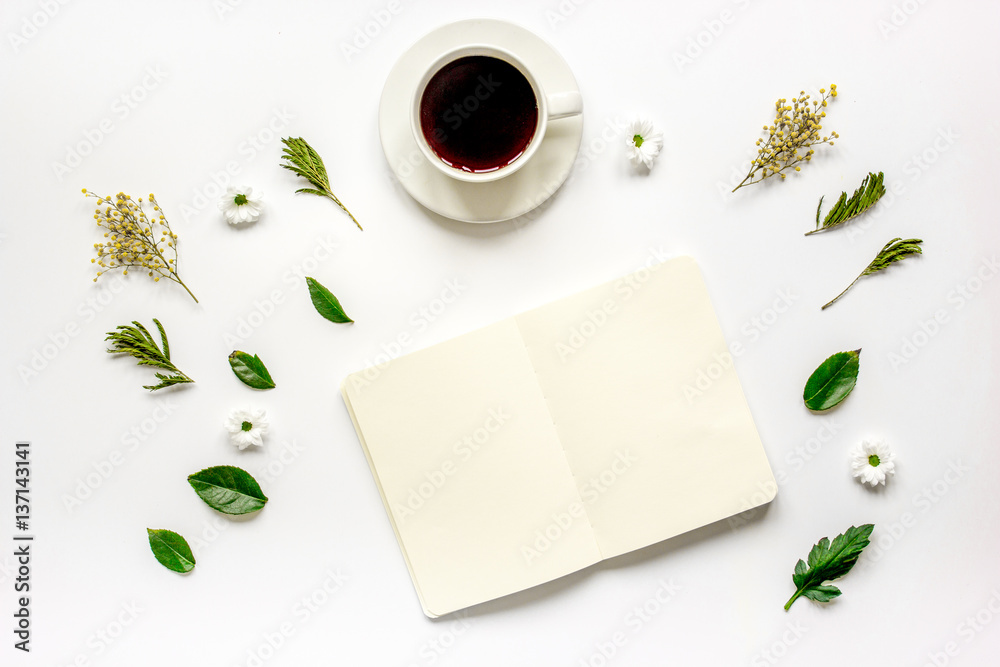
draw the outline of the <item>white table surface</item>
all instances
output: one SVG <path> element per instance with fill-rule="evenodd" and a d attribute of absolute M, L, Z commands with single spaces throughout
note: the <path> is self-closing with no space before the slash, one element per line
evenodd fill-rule
<path fill-rule="evenodd" d="M 0 663 L 7 665 L 773 665 L 986 665 L 1000 654 L 997 411 L 997 244 L 995 167 L 999 6 L 985 2 L 709 2 L 412 2 L 72 2 L 7 0 L 0 11 L 0 146 L 0 261 L 2 304 L 0 527 Z M 726 521 L 435 623 L 423 616 L 337 387 L 405 333 L 415 350 L 633 270 L 652 256 L 693 255 L 701 264 L 726 337 L 744 344 L 737 368 L 780 487 L 774 503 L 742 525 Z M 383 80 L 405 47 L 439 24 L 476 16 L 507 19 L 539 33 L 562 53 L 578 77 L 586 109 L 582 166 L 538 215 L 512 222 L 473 226 L 430 215 L 395 185 L 380 148 L 375 117 Z M 155 192 L 181 241 L 182 274 L 200 305 L 176 286 L 135 276 L 92 283 L 91 246 L 98 238 L 82 186 L 105 194 Z M 778 99 L 835 82 L 841 93 L 826 119 L 843 139 L 790 179 L 727 193 Z M 786 614 L 792 568 L 818 538 L 864 522 L 875 522 L 874 543 L 840 585 L 844 597 L 824 607 L 801 599 Z M 13 470 L 15 440 L 32 441 L 32 653 L 14 650 Z M 105 354 L 103 336 L 118 323 L 162 319 L 179 366 L 198 380 L 194 386 L 148 395 L 149 371 Z M 216 464 L 240 465 L 258 477 L 272 501 L 260 514 L 242 522 L 219 517 L 190 492 L 186 474 Z M 853 227 L 806 239 L 818 199 L 854 188 L 869 170 L 883 170 L 892 189 L 873 217 Z M 824 418 L 801 405 L 803 381 L 827 354 L 863 347 L 859 385 L 846 403 Z M 327 200 L 292 193 L 301 184 L 279 167 L 279 136 L 305 136 L 326 159 L 334 189 L 366 228 L 363 234 Z M 266 216 L 250 229 L 230 229 L 215 206 L 213 176 L 236 167 L 236 180 L 265 190 Z M 850 479 L 847 451 L 868 435 L 887 438 L 898 454 L 898 473 L 876 493 Z M 647 113 L 666 133 L 663 154 L 649 175 L 628 166 L 615 123 Z M 862 281 L 834 308 L 819 311 L 894 236 L 924 238 L 926 254 Z M 160 567 L 148 550 L 145 527 L 172 528 L 198 545 L 196 572 L 182 577 Z M 231 407 L 265 406 L 274 426 L 262 451 L 237 451 L 220 425 Z M 279 384 L 273 392 L 255 393 L 235 381 L 225 358 L 236 347 L 261 355 Z M 316 316 L 299 275 L 314 275 L 338 294 L 357 324 L 339 327 Z M 375 16 L 387 23 L 349 60 L 342 50 Z M 55 166 L 81 145 L 85 154 L 67 173 Z M 461 295 L 442 309 L 438 299 L 455 282 Z M 259 325 L 234 345 L 241 319 Z"/>

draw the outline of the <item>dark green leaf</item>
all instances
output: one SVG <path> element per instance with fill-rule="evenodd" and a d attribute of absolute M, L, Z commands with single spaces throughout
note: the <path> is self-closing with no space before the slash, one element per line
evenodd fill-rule
<path fill-rule="evenodd" d="M 149 543 L 152 551 L 157 560 L 168 569 L 181 573 L 187 573 L 195 567 L 195 559 L 190 547 L 185 539 L 175 532 L 168 530 L 147 529 Z"/>
<path fill-rule="evenodd" d="M 859 369 L 860 349 L 852 351 L 836 353 L 825 360 L 812 374 L 807 381 L 804 389 L 803 398 L 806 405 L 811 411 L 823 411 L 828 410 L 843 401 L 851 392 L 855 386 Z"/>
<path fill-rule="evenodd" d="M 229 355 L 229 362 L 236 376 L 246 385 L 256 389 L 270 389 L 275 387 L 275 383 L 261 360 L 257 355 L 251 356 L 246 352 L 236 350 Z"/>
<path fill-rule="evenodd" d="M 226 514 L 239 515 L 257 511 L 264 507 L 268 499 L 263 493 L 256 480 L 246 471 L 234 466 L 218 466 L 205 469 L 188 477 L 189 482 L 196 492 L 210 507 Z"/>
<path fill-rule="evenodd" d="M 340 323 L 354 322 L 347 316 L 337 298 L 325 287 L 311 277 L 307 277 L 306 279 L 311 299 L 313 304 L 318 312 L 325 318 L 333 322 Z"/>
<path fill-rule="evenodd" d="M 865 524 L 859 527 L 852 526 L 844 533 L 836 537 L 831 544 L 825 536 L 812 549 L 808 557 L 809 564 L 808 569 L 802 559 L 797 562 L 792 578 L 796 591 L 783 608 L 787 611 L 795 600 L 801 596 L 820 602 L 826 602 L 842 594 L 838 588 L 824 583 L 844 576 L 854 567 L 862 551 L 868 544 L 873 528 L 873 524 Z"/>

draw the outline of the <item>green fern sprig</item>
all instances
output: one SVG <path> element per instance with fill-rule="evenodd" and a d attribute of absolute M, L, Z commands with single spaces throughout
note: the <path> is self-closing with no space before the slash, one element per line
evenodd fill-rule
<path fill-rule="evenodd" d="M 820 217 L 823 198 L 822 196 L 816 210 L 816 229 L 806 233 L 807 236 L 818 233 L 845 223 L 859 216 L 877 203 L 886 192 L 883 182 L 884 174 L 880 172 L 876 175 L 870 172 L 848 200 L 846 192 L 842 192 L 840 197 L 821 223 Z"/>
<path fill-rule="evenodd" d="M 836 297 L 821 308 L 826 309 L 844 295 L 860 278 L 888 268 L 892 264 L 917 254 L 922 254 L 921 239 L 901 239 L 897 237 L 886 244 L 876 257 L 850 285 Z"/>
<path fill-rule="evenodd" d="M 352 219 L 359 229 L 363 229 L 357 220 L 337 197 L 333 193 L 330 186 L 328 175 L 322 159 L 310 145 L 302 138 L 289 138 L 280 139 L 285 146 L 283 150 L 282 159 L 288 161 L 280 165 L 310 182 L 314 188 L 301 188 L 295 193 L 307 193 L 329 198 L 339 206 Z"/>
<path fill-rule="evenodd" d="M 171 372 L 167 374 L 156 372 L 155 376 L 160 382 L 156 385 L 143 386 L 143 388 L 153 391 L 178 384 L 195 382 L 179 370 L 170 360 L 170 352 L 168 340 L 164 328 L 157 319 L 152 318 L 162 340 L 162 352 L 148 330 L 140 323 L 134 320 L 131 325 L 119 325 L 116 330 L 107 334 L 106 341 L 111 341 L 111 349 L 105 350 L 112 354 L 128 354 L 136 359 L 138 365 L 152 366 Z"/>

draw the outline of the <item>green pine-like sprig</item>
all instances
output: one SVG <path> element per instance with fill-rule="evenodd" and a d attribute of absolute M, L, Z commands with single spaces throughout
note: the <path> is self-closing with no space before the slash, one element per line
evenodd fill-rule
<path fill-rule="evenodd" d="M 111 348 L 105 351 L 112 354 L 128 354 L 137 360 L 137 364 L 151 366 L 168 371 L 171 374 L 155 373 L 155 377 L 160 381 L 159 384 L 143 386 L 143 388 L 153 391 L 178 384 L 195 382 L 179 370 L 170 360 L 170 352 L 168 340 L 164 328 L 157 319 L 152 318 L 162 340 L 162 351 L 146 328 L 136 320 L 131 323 L 135 326 L 119 325 L 115 331 L 107 333 L 106 341 L 111 341 Z"/>
<path fill-rule="evenodd" d="M 877 203 L 886 192 L 883 182 L 884 175 L 881 171 L 877 175 L 870 172 L 855 191 L 852 196 L 848 199 L 846 192 L 842 192 L 838 200 L 821 223 L 820 218 L 823 196 L 819 202 L 816 212 L 816 229 L 809 231 L 805 235 L 812 235 L 843 224 L 859 216 Z"/>
<path fill-rule="evenodd" d="M 821 308 L 826 309 L 844 295 L 860 278 L 888 268 L 892 264 L 918 254 L 922 254 L 921 239 L 901 239 L 897 237 L 888 242 L 873 260 L 850 285 L 832 300 Z"/>
<path fill-rule="evenodd" d="M 296 190 L 296 193 L 307 193 L 329 198 L 339 206 L 361 230 L 361 225 L 353 215 L 332 192 L 327 172 L 323 160 L 313 148 L 302 138 L 288 138 L 280 139 L 284 145 L 282 159 L 288 161 L 280 165 L 310 182 L 313 188 L 303 188 Z"/>

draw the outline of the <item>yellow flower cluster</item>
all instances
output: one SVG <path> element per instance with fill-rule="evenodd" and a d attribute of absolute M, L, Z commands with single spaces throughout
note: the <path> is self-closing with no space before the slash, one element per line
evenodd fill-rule
<path fill-rule="evenodd" d="M 771 176 L 779 175 L 782 179 L 786 178 L 785 169 L 801 170 L 800 163 L 810 161 L 815 151 L 812 147 L 821 144 L 835 145 L 833 139 L 840 138 L 836 131 L 822 136 L 822 120 L 826 115 L 825 109 L 830 101 L 838 96 L 836 84 L 831 84 L 830 90 L 820 89 L 821 99 L 810 101 L 811 97 L 803 91 L 789 104 L 787 99 L 781 98 L 775 102 L 775 117 L 771 125 L 763 125 L 763 130 L 768 133 L 767 139 L 757 139 L 758 155 L 751 163 L 751 167 L 746 177 L 732 192 L 746 185 L 758 183 Z"/>
<path fill-rule="evenodd" d="M 156 283 L 163 277 L 178 283 L 197 301 L 193 294 L 180 279 L 177 270 L 177 235 L 173 232 L 153 194 L 149 194 L 148 205 L 152 205 L 152 214 L 147 216 L 141 197 L 136 200 L 120 191 L 115 197 L 97 195 L 84 188 L 82 192 L 86 196 L 95 198 L 97 202 L 93 217 L 97 225 L 103 229 L 105 241 L 94 244 L 96 257 L 90 260 L 100 267 L 94 280 L 109 271 L 121 269 L 124 275 L 128 275 L 130 269 L 138 268 L 145 271 Z"/>

